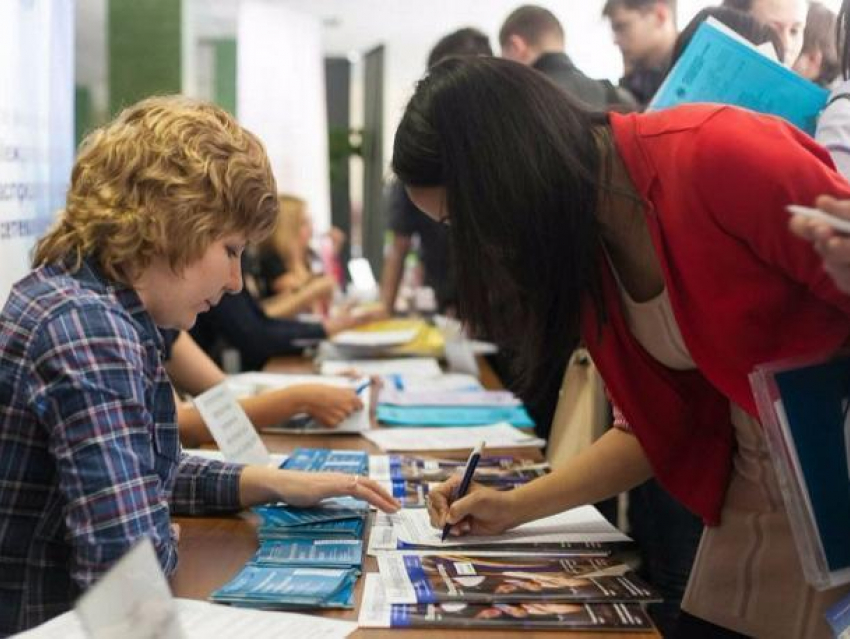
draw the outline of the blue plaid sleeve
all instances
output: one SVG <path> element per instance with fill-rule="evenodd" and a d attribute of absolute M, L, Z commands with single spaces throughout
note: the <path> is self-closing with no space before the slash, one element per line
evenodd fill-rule
<path fill-rule="evenodd" d="M 196 515 L 207 513 L 241 510 L 239 488 L 239 480 L 244 466 L 240 464 L 227 463 L 183 455 L 174 488 L 169 500 L 173 514 Z"/>
<path fill-rule="evenodd" d="M 152 416 L 156 386 L 156 365 L 130 319 L 108 308 L 75 308 L 48 321 L 32 343 L 33 385 L 29 403 L 47 432 L 48 447 L 55 462 L 56 481 L 65 500 L 63 517 L 71 550 L 71 576 L 83 588 L 97 579 L 141 536 L 150 536 L 166 575 L 172 572 L 177 564 L 176 540 L 172 537 L 165 487 L 174 479 L 179 453 L 173 453 L 164 446 Z"/>

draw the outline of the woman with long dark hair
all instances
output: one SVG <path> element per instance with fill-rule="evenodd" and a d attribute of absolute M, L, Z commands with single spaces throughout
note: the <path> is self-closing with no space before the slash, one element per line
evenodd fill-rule
<path fill-rule="evenodd" d="M 839 348 L 850 336 L 850 299 L 837 290 L 812 248 L 788 232 L 784 207 L 790 203 L 811 204 L 820 192 L 850 197 L 850 188 L 835 172 L 826 152 L 796 129 L 780 120 L 718 105 L 693 105 L 651 114 L 590 114 L 562 95 L 548 80 L 517 64 L 494 58 L 444 62 L 420 82 L 397 131 L 392 167 L 414 201 L 427 214 L 448 224 L 457 271 L 458 311 L 462 320 L 518 352 L 523 383 L 532 387 L 563 371 L 556 366 L 581 341 L 586 345 L 631 429 L 612 429 L 566 467 L 511 492 L 499 492 L 476 486 L 467 497 L 451 502 L 454 478 L 431 493 L 432 524 L 453 523 L 455 533 L 494 534 L 533 519 L 617 494 L 653 476 L 675 497 L 707 523 L 683 606 L 693 627 L 771 637 L 828 635 L 821 611 L 838 593 L 817 593 L 805 584 L 746 376 L 759 363 Z"/>

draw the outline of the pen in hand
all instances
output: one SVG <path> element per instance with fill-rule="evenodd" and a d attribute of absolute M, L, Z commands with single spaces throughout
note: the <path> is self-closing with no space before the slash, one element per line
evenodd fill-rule
<path fill-rule="evenodd" d="M 467 492 L 476 468 L 478 464 L 485 445 L 486 443 L 482 442 L 473 449 L 467 461 L 463 476 L 461 482 L 456 491 L 453 497 L 453 502 L 458 500 L 465 496 Z M 445 541 L 453 524 L 447 522 L 442 529 L 441 541 Z"/>

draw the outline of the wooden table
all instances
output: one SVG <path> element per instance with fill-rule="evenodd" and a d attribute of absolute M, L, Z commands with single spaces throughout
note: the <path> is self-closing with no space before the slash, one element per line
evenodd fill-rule
<path fill-rule="evenodd" d="M 210 594 L 237 574 L 258 548 L 256 530 L 259 520 L 255 515 L 247 512 L 227 517 L 174 517 L 181 527 L 180 556 L 178 569 L 172 578 L 171 583 L 175 596 L 193 599 L 207 599 Z M 357 639 L 384 638 L 394 634 L 402 634 L 404 639 L 419 637 L 447 639 L 460 639 L 469 635 L 497 639 L 522 637 L 526 639 L 557 637 L 601 637 L 600 633 L 583 633 L 547 630 L 497 631 L 490 629 L 386 629 L 360 629 L 350 636 Z M 271 452 L 288 454 L 296 447 L 307 447 L 364 450 L 372 454 L 381 454 L 380 450 L 365 438 L 346 435 L 331 436 L 272 435 L 264 434 L 262 438 Z M 301 373 L 312 371 L 310 362 L 299 358 L 277 358 L 266 367 L 267 371 Z M 356 621 L 363 592 L 364 579 L 360 578 L 356 585 L 354 610 L 323 611 L 318 613 L 325 617 Z M 604 632 L 605 639 L 642 639 L 660 636 L 656 633 Z M 541 459 L 539 449 L 497 449 L 494 453 L 512 454 L 533 459 Z M 482 383 L 489 388 L 501 388 L 500 383 L 492 370 L 482 361 Z M 376 558 L 366 556 L 363 568 L 365 572 L 377 572 Z M 458 450 L 454 456 L 463 457 L 466 453 Z"/>

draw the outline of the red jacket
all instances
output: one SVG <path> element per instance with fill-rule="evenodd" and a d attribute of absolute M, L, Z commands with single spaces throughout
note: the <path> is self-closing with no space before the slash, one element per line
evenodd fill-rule
<path fill-rule="evenodd" d="M 669 492 L 709 524 L 718 524 L 731 468 L 734 439 L 729 407 L 730 399 L 754 416 L 758 415 L 747 377 L 757 364 L 837 349 L 850 336 L 850 298 L 836 289 L 811 245 L 788 232 L 787 203 L 811 205 L 821 193 L 850 199 L 850 187 L 835 170 L 827 152 L 799 130 L 777 119 L 730 107 L 696 104 L 654 114 L 610 115 L 615 143 L 645 207 L 645 213 L 679 330 L 699 370 L 682 372 L 668 369 L 652 359 L 632 337 L 622 313 L 618 289 L 605 260 L 601 260 L 608 320 L 599 331 L 593 304 L 585 304 L 583 336 L 614 401 L 621 408 L 650 461 L 657 479 Z"/>

